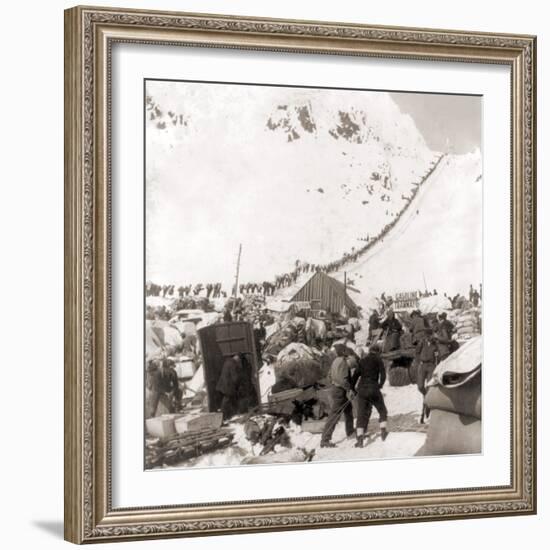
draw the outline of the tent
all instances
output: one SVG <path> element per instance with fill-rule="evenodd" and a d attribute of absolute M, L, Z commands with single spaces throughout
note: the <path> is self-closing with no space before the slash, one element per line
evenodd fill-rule
<path fill-rule="evenodd" d="M 348 317 L 358 317 L 359 309 L 357 305 L 349 296 L 346 288 L 344 284 L 322 272 L 316 272 L 292 298 L 290 302 L 310 302 L 313 309 L 320 309 L 335 314 L 340 314 L 344 309 L 347 313 Z"/>

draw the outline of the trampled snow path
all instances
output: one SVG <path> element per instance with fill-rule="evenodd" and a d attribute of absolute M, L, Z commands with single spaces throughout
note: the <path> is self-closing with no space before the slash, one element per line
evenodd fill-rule
<path fill-rule="evenodd" d="M 348 270 L 348 277 L 355 279 L 355 286 L 361 290 L 361 295 L 352 295 L 361 306 L 363 300 L 367 301 L 372 295 L 420 289 L 424 289 L 424 279 L 429 290 L 437 289 L 440 294 L 447 293 L 453 295 L 457 292 L 466 293 L 470 284 L 478 285 L 482 279 L 482 206 L 481 155 L 478 151 L 464 155 L 447 155 L 421 189 L 408 209 L 390 233 L 374 247 L 355 267 Z"/>

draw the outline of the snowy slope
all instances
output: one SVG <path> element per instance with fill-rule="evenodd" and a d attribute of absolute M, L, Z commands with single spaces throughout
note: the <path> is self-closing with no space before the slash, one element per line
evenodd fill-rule
<path fill-rule="evenodd" d="M 478 285 L 482 279 L 482 223 L 481 206 L 482 202 L 481 155 L 478 150 L 467 155 L 447 155 L 422 187 L 410 206 L 391 232 L 354 265 L 347 268 L 348 276 L 362 293 L 351 295 L 355 301 L 366 306 L 373 295 L 420 289 L 424 290 L 424 278 L 429 289 L 437 289 L 440 294 L 466 293 L 470 284 Z M 335 277 L 342 279 L 344 274 L 340 273 Z"/>
<path fill-rule="evenodd" d="M 202 282 L 219 279 L 229 286 L 233 276 L 236 253 L 239 243 L 243 244 L 241 281 L 271 280 L 278 274 L 290 271 L 297 259 L 313 263 L 327 263 L 364 244 L 360 239 L 376 233 L 398 214 L 417 181 L 437 155 L 429 149 L 409 116 L 402 113 L 387 93 L 185 83 L 148 82 L 147 93 L 150 98 L 146 109 L 147 127 L 147 278 L 160 282 Z"/>

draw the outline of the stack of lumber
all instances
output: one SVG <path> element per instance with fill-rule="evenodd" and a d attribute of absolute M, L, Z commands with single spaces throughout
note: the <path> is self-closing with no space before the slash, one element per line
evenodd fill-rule
<path fill-rule="evenodd" d="M 316 397 L 316 390 L 312 387 L 308 387 L 307 389 L 299 388 L 294 388 L 269 395 L 268 398 L 268 403 L 262 406 L 261 411 L 269 414 L 291 415 L 295 407 L 295 401 L 303 402 Z"/>
<path fill-rule="evenodd" d="M 226 447 L 232 444 L 234 435 L 230 429 L 224 428 L 208 429 L 180 434 L 173 435 L 169 437 L 161 439 L 150 439 L 146 441 L 145 463 L 148 469 L 166 464 L 169 465 L 202 455 L 203 454 Z"/>

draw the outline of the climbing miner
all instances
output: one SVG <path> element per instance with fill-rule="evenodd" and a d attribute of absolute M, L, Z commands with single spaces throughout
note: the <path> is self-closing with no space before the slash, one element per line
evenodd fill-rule
<path fill-rule="evenodd" d="M 352 389 L 351 380 L 351 371 L 346 356 L 346 346 L 340 344 L 336 344 L 335 349 L 337 356 L 332 363 L 330 368 L 329 377 L 331 385 L 330 390 L 330 396 L 331 408 L 321 436 L 321 447 L 335 447 L 336 445 L 331 441 L 332 435 L 340 417 L 343 412 L 345 419 L 345 428 L 346 434 L 349 438 L 354 432 L 354 421 L 351 401 L 355 398 L 355 393 Z"/>
<path fill-rule="evenodd" d="M 373 406 L 377 411 L 379 415 L 381 438 L 383 442 L 387 436 L 387 411 L 381 391 L 386 379 L 386 373 L 384 364 L 380 356 L 380 348 L 376 343 L 370 347 L 367 355 L 359 360 L 358 367 L 354 373 L 352 379 L 352 387 L 357 394 L 357 426 L 356 433 L 357 439 L 355 447 L 363 447 L 364 442 Z"/>

